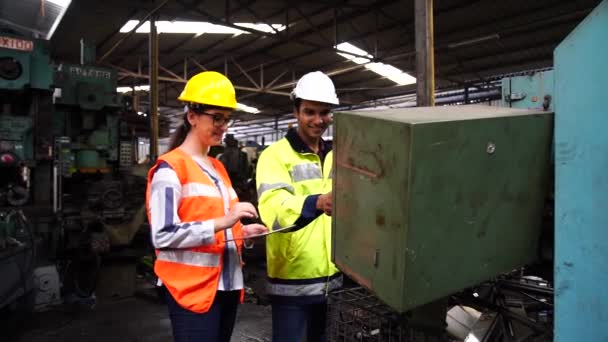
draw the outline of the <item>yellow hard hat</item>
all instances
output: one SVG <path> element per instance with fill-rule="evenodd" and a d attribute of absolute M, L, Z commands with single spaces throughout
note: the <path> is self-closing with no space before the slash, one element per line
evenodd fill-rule
<path fill-rule="evenodd" d="M 214 71 L 205 71 L 193 76 L 186 84 L 184 89 L 178 99 L 179 101 L 223 107 L 235 109 L 237 104 L 234 87 L 228 78 L 222 74 Z"/>

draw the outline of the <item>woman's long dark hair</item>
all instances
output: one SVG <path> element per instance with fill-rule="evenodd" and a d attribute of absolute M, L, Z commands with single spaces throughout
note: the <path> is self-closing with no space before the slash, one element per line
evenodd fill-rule
<path fill-rule="evenodd" d="M 187 105 L 185 112 L 183 116 L 183 122 L 176 130 L 171 137 L 169 145 L 169 151 L 174 149 L 181 145 L 190 131 L 191 126 L 188 120 L 188 114 L 191 105 Z M 221 109 L 223 110 L 231 108 L 228 108 L 217 106 L 205 105 L 195 104 L 197 107 L 197 111 L 201 112 L 213 109 Z"/>
<path fill-rule="evenodd" d="M 177 127 L 176 131 L 173 134 L 170 139 L 169 150 L 172 150 L 176 148 L 181 145 L 184 141 L 191 128 L 190 124 L 187 117 L 189 110 L 188 108 L 183 115 L 183 123 Z"/>

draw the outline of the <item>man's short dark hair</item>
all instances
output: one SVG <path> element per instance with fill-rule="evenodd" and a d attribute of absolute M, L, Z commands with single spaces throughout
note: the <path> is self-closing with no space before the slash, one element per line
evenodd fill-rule
<path fill-rule="evenodd" d="M 294 107 L 297 113 L 298 111 L 299 113 L 299 110 L 302 100 L 301 98 L 295 98 L 294 101 Z"/>

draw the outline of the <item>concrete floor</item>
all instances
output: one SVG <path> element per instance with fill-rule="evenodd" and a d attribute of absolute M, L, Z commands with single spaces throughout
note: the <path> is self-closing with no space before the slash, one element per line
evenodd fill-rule
<path fill-rule="evenodd" d="M 159 298 L 154 285 L 157 280 L 148 278 L 145 272 L 136 274 L 136 267 L 133 262 L 119 260 L 115 262 L 106 262 L 99 275 L 95 299 L 79 299 L 76 303 L 53 306 L 51 310 L 43 312 L 25 313 L 0 311 L 0 342 L 159 342 L 172 341 L 171 325 L 166 306 Z M 244 304 L 240 305 L 231 342 L 261 342 L 270 341 L 271 331 L 271 309 L 265 296 L 266 270 L 264 260 L 260 257 L 262 250 L 247 250 L 249 263 L 244 274 L 247 290 Z M 69 298 L 64 298 L 64 303 L 70 302 Z"/>
<path fill-rule="evenodd" d="M 126 298 L 97 303 L 92 309 L 74 308 L 69 308 L 65 306 L 54 310 L 35 314 L 30 318 L 20 324 L 17 335 L 10 337 L 8 341 L 21 342 L 83 342 L 161 342 L 172 341 L 171 327 L 167 312 L 166 306 L 158 300 L 136 296 Z M 239 307 L 236 325 L 231 342 L 263 342 L 270 341 L 271 325 L 271 314 L 270 306 L 258 305 L 254 303 L 245 303 Z"/>

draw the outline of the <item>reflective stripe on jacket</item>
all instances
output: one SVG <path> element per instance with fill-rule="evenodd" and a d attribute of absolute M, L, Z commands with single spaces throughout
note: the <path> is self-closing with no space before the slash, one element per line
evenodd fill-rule
<path fill-rule="evenodd" d="M 200 245 L 187 248 L 165 248 L 156 250 L 157 256 L 154 269 L 157 275 L 177 302 L 183 307 L 191 311 L 202 313 L 209 310 L 214 300 L 223 266 L 223 255 L 225 246 L 224 232 L 220 231 L 214 235 L 214 241 L 201 241 Z M 224 216 L 226 211 L 223 198 L 213 181 L 191 157 L 180 149 L 176 148 L 160 157 L 148 175 L 147 203 L 149 220 L 151 221 L 150 205 L 151 183 L 154 174 L 159 165 L 167 164 L 175 171 L 181 185 L 181 200 L 177 211 L 180 221 L 186 223 L 170 229 L 189 229 L 192 225 Z M 209 158 L 229 191 L 230 195 L 229 207 L 237 203 L 238 199 L 233 189 L 226 171 L 221 163 L 215 159 Z M 241 224 L 237 223 L 231 228 L 234 238 L 242 237 Z M 242 241 L 238 240 L 237 245 L 239 258 L 241 254 Z M 167 227 L 171 227 L 170 221 Z"/>
<path fill-rule="evenodd" d="M 301 228 L 293 232 L 272 234 L 266 238 L 267 260 L 267 268 L 270 284 L 268 290 L 270 295 L 293 296 L 312 296 L 325 294 L 338 284 L 333 279 L 338 270 L 331 260 L 331 218 L 315 208 L 318 195 L 331 191 L 331 179 L 332 155 L 331 151 L 323 151 L 327 154 L 323 161 L 319 155 L 314 153 L 303 145 L 295 130 L 291 130 L 286 137 L 271 145 L 261 154 L 257 166 L 257 186 L 259 202 L 259 212 L 265 224 L 273 230 L 295 224 Z"/>

